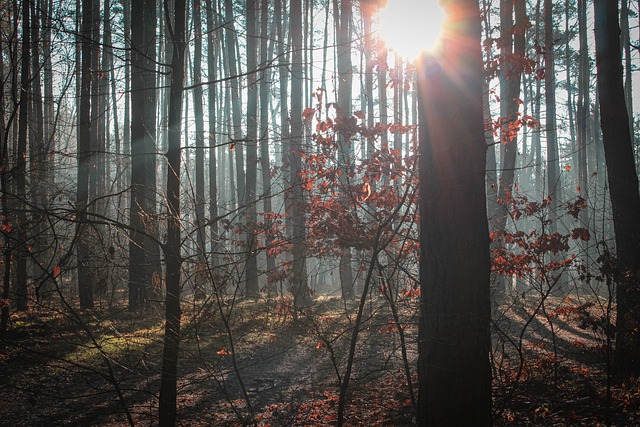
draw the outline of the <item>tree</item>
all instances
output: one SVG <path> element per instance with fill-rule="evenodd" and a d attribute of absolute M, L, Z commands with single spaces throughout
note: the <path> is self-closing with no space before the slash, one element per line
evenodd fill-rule
<path fill-rule="evenodd" d="M 546 117 L 547 153 L 547 188 L 548 194 L 552 199 L 552 215 L 557 209 L 561 200 L 561 191 L 559 161 L 557 137 L 556 106 L 555 87 L 556 89 L 555 74 L 554 32 L 553 17 L 553 2 L 550 0 L 544 0 L 544 31 L 545 89 Z M 555 228 L 555 222 L 550 226 Z"/>
<path fill-rule="evenodd" d="M 21 91 L 19 111 L 18 138 L 16 168 L 16 191 L 18 212 L 17 217 L 17 241 L 16 284 L 16 309 L 23 311 L 28 308 L 28 285 L 27 270 L 28 250 L 27 235 L 28 219 L 26 207 L 27 194 L 26 190 L 27 158 L 27 150 L 29 119 L 28 114 L 29 110 L 31 78 L 30 68 L 31 64 L 31 42 L 30 9 L 28 1 L 22 1 L 22 47 L 20 87 Z"/>
<path fill-rule="evenodd" d="M 137 89 L 131 94 L 131 186 L 129 264 L 129 309 L 134 310 L 146 303 L 155 265 L 159 264 L 158 246 L 146 235 L 154 233 L 156 194 L 155 150 L 156 130 L 156 106 L 155 69 L 156 51 L 155 47 L 156 17 L 156 5 L 154 1 L 145 0 L 132 3 L 131 18 L 136 24 L 131 26 L 132 62 L 132 86 Z"/>
<path fill-rule="evenodd" d="M 351 0 L 341 0 L 340 4 L 339 19 L 337 23 L 337 55 L 338 77 L 338 107 L 340 119 L 346 122 L 352 117 L 352 90 L 353 70 L 351 56 L 351 39 L 352 7 Z M 354 298 L 353 284 L 352 253 L 352 247 L 344 247 L 341 254 L 339 270 L 342 296 L 346 301 Z M 345 135 L 339 135 L 338 163 L 344 168 L 340 177 L 340 183 L 343 188 L 348 186 L 349 165 L 352 161 L 352 148 L 348 139 Z M 343 203 L 348 204 L 349 200 L 345 196 Z"/>
<path fill-rule="evenodd" d="M 290 115 L 291 127 L 289 155 L 290 177 L 288 198 L 290 199 L 290 206 L 288 214 L 291 219 L 292 229 L 291 234 L 293 258 L 291 276 L 291 288 L 294 298 L 294 311 L 308 305 L 310 296 L 307 282 L 305 237 L 306 233 L 305 203 L 302 185 L 300 177 L 301 167 L 301 154 L 303 147 L 304 134 L 302 112 L 303 95 L 302 90 L 303 80 L 302 47 L 302 9 L 301 0 L 290 0 L 290 31 L 292 44 L 291 85 L 291 108 Z"/>
<path fill-rule="evenodd" d="M 167 189 L 166 194 L 168 207 L 167 228 L 167 242 L 165 246 L 166 269 L 165 276 L 166 288 L 165 311 L 165 325 L 160 392 L 159 415 L 159 425 L 165 427 L 176 425 L 177 375 L 178 355 L 180 336 L 181 310 L 180 306 L 181 270 L 182 259 L 181 254 L 180 187 L 181 149 L 181 127 L 186 38 L 186 0 L 175 0 L 175 7 L 173 12 L 174 22 L 172 30 L 173 53 L 171 64 L 171 86 L 169 112 L 169 135 L 167 157 L 168 164 L 167 175 Z"/>
<path fill-rule="evenodd" d="M 624 93 L 622 64 L 620 52 L 620 29 L 618 21 L 618 3 L 605 0 L 594 0 L 596 48 L 597 83 L 600 100 L 601 125 L 613 215 L 618 268 L 616 295 L 617 304 L 616 346 L 614 354 L 614 372 L 617 379 L 622 381 L 630 377 L 640 375 L 640 334 L 638 330 L 640 320 L 640 220 L 640 195 L 634 160 L 632 141 Z"/>
<path fill-rule="evenodd" d="M 217 93 L 215 84 L 210 84 L 208 88 L 209 117 L 208 124 L 209 137 L 208 139 L 210 147 L 209 152 L 209 209 L 211 221 L 211 249 L 214 254 L 214 264 L 217 263 L 217 256 L 215 253 L 218 248 L 217 244 L 219 239 L 217 218 L 218 214 L 218 185 L 217 176 L 216 133 L 217 129 L 216 122 L 216 97 Z M 218 57 L 217 38 L 215 35 L 215 28 L 217 20 L 217 11 L 216 9 L 217 1 L 206 0 L 207 26 L 207 55 L 208 77 L 210 81 L 215 81 L 217 74 L 216 70 Z"/>
<path fill-rule="evenodd" d="M 257 264 L 257 245 L 255 232 L 251 232 L 255 227 L 257 220 L 256 198 L 258 157 L 258 86 L 256 69 L 257 63 L 257 14 L 258 0 L 247 0 L 246 7 L 247 44 L 247 72 L 250 73 L 248 77 L 247 116 L 247 142 L 246 159 L 247 163 L 245 200 L 247 204 L 246 221 L 247 227 L 250 232 L 246 234 L 245 250 L 247 251 L 246 260 L 246 293 L 248 297 L 257 297 L 259 290 Z"/>
<path fill-rule="evenodd" d="M 194 39 L 193 76 L 194 89 L 193 87 L 194 118 L 196 130 L 195 139 L 195 201 L 196 251 L 198 255 L 198 262 L 202 265 L 206 262 L 205 251 L 206 253 L 205 204 L 205 141 L 204 118 L 204 105 L 202 81 L 202 8 L 201 0 L 193 0 Z M 204 295 L 204 283 L 196 283 L 196 295 Z"/>
<path fill-rule="evenodd" d="M 443 1 L 451 33 L 445 34 L 442 49 L 436 58 L 423 57 L 419 65 L 420 179 L 420 240 L 421 244 L 420 267 L 421 313 L 419 328 L 419 424 L 426 426 L 444 425 L 451 426 L 491 426 L 491 370 L 489 360 L 490 338 L 489 324 L 490 314 L 489 285 L 490 279 L 489 240 L 485 191 L 485 155 L 486 145 L 484 136 L 482 90 L 484 77 L 480 41 L 481 27 L 478 3 L 474 0 Z"/>
<path fill-rule="evenodd" d="M 92 143 L 91 120 L 91 100 L 92 74 L 95 67 L 92 53 L 94 41 L 93 37 L 95 33 L 92 28 L 97 17 L 98 11 L 94 11 L 95 5 L 94 0 L 83 0 L 82 5 L 81 50 L 82 48 L 81 82 L 78 115 L 78 169 L 76 207 L 78 211 L 77 226 L 78 240 L 77 247 L 78 269 L 78 287 L 81 308 L 93 308 L 93 296 L 94 273 L 90 258 L 90 241 L 88 232 L 90 228 L 87 222 L 91 192 L 91 167 L 92 155 L 91 150 L 96 145 Z"/>

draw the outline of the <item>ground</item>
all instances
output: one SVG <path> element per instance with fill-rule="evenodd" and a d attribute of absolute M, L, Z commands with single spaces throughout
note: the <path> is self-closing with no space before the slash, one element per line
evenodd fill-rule
<path fill-rule="evenodd" d="M 184 307 L 181 348 L 178 417 L 182 426 L 250 426 L 252 415 L 255 425 L 286 426 L 335 425 L 340 379 L 344 373 L 355 310 L 338 299 L 318 298 L 311 307 L 292 319 L 286 298 L 230 303 L 206 302 Z M 155 425 L 163 325 L 161 312 L 152 308 L 142 313 L 103 309 L 79 314 L 67 311 L 36 310 L 13 316 L 10 333 L 0 341 L 0 409 L 2 425 L 25 426 L 87 425 L 106 426 L 127 425 L 126 410 L 136 425 Z M 613 387 L 607 399 L 606 334 L 599 327 L 598 307 L 579 300 L 549 298 L 543 311 L 535 299 L 503 307 L 494 325 L 494 401 L 495 425 L 550 426 L 640 425 L 640 380 Z M 415 425 L 412 399 L 408 388 L 397 328 L 385 299 L 373 296 L 368 301 L 354 359 L 354 369 L 347 409 L 347 425 Z M 402 309 L 402 330 L 407 339 L 408 359 L 414 388 L 416 384 L 416 298 L 408 294 L 398 300 Z"/>

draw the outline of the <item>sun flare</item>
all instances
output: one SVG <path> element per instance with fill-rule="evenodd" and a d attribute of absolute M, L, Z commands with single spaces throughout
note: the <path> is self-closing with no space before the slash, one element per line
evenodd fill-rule
<path fill-rule="evenodd" d="M 405 58 L 412 60 L 425 51 L 432 51 L 438 46 L 443 27 L 444 13 L 438 0 L 387 0 L 386 5 L 379 11 L 379 32 L 388 47 L 395 50 Z"/>

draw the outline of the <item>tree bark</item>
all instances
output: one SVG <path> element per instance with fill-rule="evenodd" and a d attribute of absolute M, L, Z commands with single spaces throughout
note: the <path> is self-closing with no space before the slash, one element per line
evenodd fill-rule
<path fill-rule="evenodd" d="M 167 157 L 168 165 L 166 194 L 168 206 L 167 233 L 167 242 L 165 247 L 166 267 L 165 279 L 166 285 L 165 309 L 166 313 L 159 404 L 159 426 L 167 427 L 176 425 L 177 409 L 177 373 L 181 315 L 180 303 L 181 255 L 180 191 L 181 145 L 181 126 L 186 37 L 186 7 L 185 0 L 175 0 L 173 35 L 173 52 L 171 64 L 171 86 L 169 112 L 169 135 Z"/>
<path fill-rule="evenodd" d="M 613 218 L 618 266 L 616 295 L 617 305 L 616 344 L 614 355 L 614 375 L 620 382 L 632 376 L 640 376 L 640 336 L 638 329 L 640 318 L 640 220 L 640 196 L 634 158 L 631 134 L 625 102 L 620 44 L 620 28 L 618 22 L 618 2 L 603 0 L 594 0 L 596 48 L 597 82 L 600 99 L 601 124 L 610 195 L 613 212 Z"/>
<path fill-rule="evenodd" d="M 208 87 L 209 120 L 208 125 L 209 139 L 209 205 L 211 250 L 213 253 L 213 264 L 218 265 L 218 256 L 217 256 L 219 236 L 217 219 L 219 198 L 218 199 L 217 164 L 217 150 L 216 146 L 217 140 L 216 134 L 217 130 L 216 121 L 216 102 L 217 84 L 210 84 Z M 209 81 L 215 81 L 217 77 L 217 61 L 218 57 L 217 40 L 215 29 L 217 21 L 217 1 L 206 0 L 207 26 L 207 55 L 208 77 Z"/>
<path fill-rule="evenodd" d="M 557 215 L 557 210 L 561 200 L 561 191 L 557 134 L 556 109 L 556 99 L 555 92 L 556 88 L 555 75 L 555 64 L 553 24 L 553 0 L 544 0 L 544 22 L 545 26 L 544 35 L 545 49 L 544 53 L 545 65 L 545 85 L 546 119 L 547 151 L 547 190 L 548 194 L 552 199 L 551 205 L 552 215 Z M 550 225 L 551 232 L 555 231 L 557 225 L 554 220 Z"/>
<path fill-rule="evenodd" d="M 83 35 L 81 45 L 82 53 L 80 103 L 78 113 L 78 171 L 76 204 L 78 225 L 76 231 L 79 236 L 77 246 L 78 270 L 78 288 L 81 307 L 85 309 L 93 308 L 93 271 L 90 259 L 90 243 L 87 228 L 91 228 L 86 224 L 89 205 L 91 182 L 91 152 L 92 148 L 91 139 L 91 94 L 93 62 L 92 51 L 92 27 L 95 17 L 93 9 L 93 0 L 82 0 L 82 21 L 81 34 Z"/>
<path fill-rule="evenodd" d="M 419 62 L 420 130 L 420 234 L 421 252 L 420 259 L 421 315 L 419 326 L 419 426 L 491 426 L 491 370 L 489 361 L 490 341 L 490 299 L 489 294 L 490 272 L 489 245 L 485 190 L 485 162 L 486 142 L 484 137 L 482 88 L 484 79 L 480 40 L 481 32 L 480 15 L 477 0 L 444 1 L 445 15 L 455 33 L 443 36 L 444 46 L 436 59 L 424 57 Z"/>
<path fill-rule="evenodd" d="M 199 268 L 203 268 L 206 261 L 205 198 L 205 158 L 204 101 L 203 97 L 202 76 L 202 8 L 200 0 L 193 0 L 194 44 L 193 79 L 194 89 L 193 88 L 194 119 L 196 131 L 195 136 L 195 201 L 196 249 Z M 204 281 L 201 275 L 195 277 L 196 297 L 205 297 Z"/>
<path fill-rule="evenodd" d="M 306 266 L 306 246 L 305 242 L 306 232 L 305 200 L 300 178 L 301 166 L 301 152 L 303 148 L 304 134 L 302 118 L 303 89 L 302 38 L 302 11 L 301 0 L 290 0 L 290 31 L 292 42 L 291 84 L 291 129 L 289 154 L 290 176 L 290 187 L 288 196 L 291 204 L 289 214 L 292 224 L 292 231 L 291 235 L 293 258 L 291 277 L 291 288 L 294 298 L 294 311 L 308 305 L 310 297 L 307 281 Z"/>
<path fill-rule="evenodd" d="M 246 4 L 247 50 L 247 72 L 250 73 L 247 80 L 247 152 L 246 187 L 245 198 L 247 207 L 246 216 L 247 230 L 245 243 L 246 257 L 246 297 L 254 298 L 258 297 L 259 290 L 257 264 L 257 246 L 255 228 L 257 220 L 256 197 L 258 161 L 257 157 L 258 135 L 258 94 L 257 75 L 255 71 L 257 64 L 257 10 L 258 4 L 257 0 L 248 0 Z"/>

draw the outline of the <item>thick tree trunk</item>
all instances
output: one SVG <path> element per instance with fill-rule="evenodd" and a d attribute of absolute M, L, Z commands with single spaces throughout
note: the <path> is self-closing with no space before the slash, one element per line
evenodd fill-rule
<path fill-rule="evenodd" d="M 491 426 L 491 370 L 489 361 L 490 341 L 490 303 L 489 292 L 490 272 L 489 243 L 485 191 L 485 159 L 486 143 L 484 138 L 482 89 L 484 77 L 480 42 L 481 26 L 477 0 L 459 0 L 445 3 L 446 14 L 456 32 L 452 37 L 444 37 L 444 46 L 437 59 L 422 58 L 419 71 L 420 117 L 420 243 L 421 317 L 419 327 L 419 426 Z"/>
<path fill-rule="evenodd" d="M 640 375 L 640 334 L 638 328 L 640 317 L 640 220 L 640 196 L 634 160 L 632 141 L 624 95 L 622 63 L 620 53 L 620 28 L 618 22 L 618 5 L 616 1 L 602 0 L 594 0 L 595 22 L 597 80 L 600 102 L 601 123 L 614 224 L 617 259 L 619 268 L 616 293 L 617 308 L 616 343 L 614 355 L 614 372 L 618 380 L 623 381 L 631 377 Z"/>

